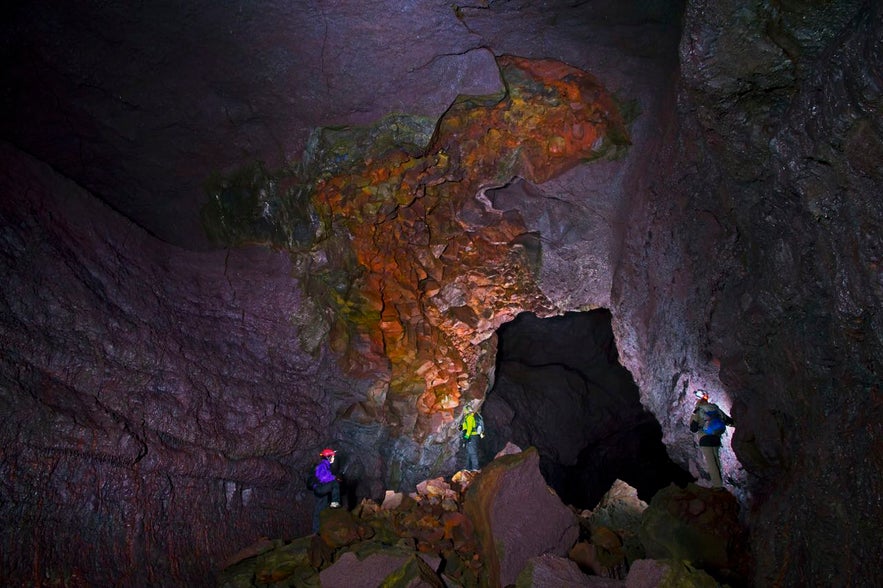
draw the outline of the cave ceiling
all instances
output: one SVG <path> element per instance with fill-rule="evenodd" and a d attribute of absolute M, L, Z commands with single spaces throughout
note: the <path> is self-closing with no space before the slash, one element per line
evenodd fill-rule
<path fill-rule="evenodd" d="M 4 25 L 2 114 L 0 124 L 3 135 L 28 153 L 48 162 L 162 240 L 189 248 L 211 248 L 198 214 L 206 199 L 205 184 L 214 173 L 234 171 L 247 162 L 261 161 L 273 169 L 300 159 L 312 132 L 318 127 L 372 124 L 388 114 L 398 112 L 438 119 L 460 95 L 485 95 L 501 91 L 495 56 L 505 54 L 536 58 L 554 58 L 602 76 L 603 83 L 635 100 L 635 83 L 650 88 L 672 63 L 659 67 L 659 59 L 673 59 L 677 16 L 664 7 L 645 6 L 637 17 L 624 7 L 606 6 L 600 10 L 578 3 L 483 2 L 440 9 L 436 2 L 247 2 L 234 9 L 210 3 L 140 4 L 14 2 Z M 580 41 L 591 37 L 595 47 L 580 47 Z"/>
<path fill-rule="evenodd" d="M 351 420 L 386 423 L 394 432 L 423 438 L 450 421 L 464 400 L 483 397 L 494 363 L 494 329 L 525 309 L 544 315 L 608 305 L 616 249 L 621 240 L 628 178 L 659 136 L 649 117 L 671 93 L 679 14 L 668 7 L 645 5 L 637 13 L 613 6 L 501 2 L 439 8 L 432 3 L 344 3 L 248 3 L 233 11 L 210 5 L 127 9 L 99 4 L 18 7 L 8 28 L 2 132 L 21 149 L 42 159 L 159 239 L 187 250 L 256 245 L 289 251 L 313 316 L 306 346 L 312 352 L 318 339 L 327 339 L 346 372 L 373 382 L 367 400 L 341 408 Z"/>

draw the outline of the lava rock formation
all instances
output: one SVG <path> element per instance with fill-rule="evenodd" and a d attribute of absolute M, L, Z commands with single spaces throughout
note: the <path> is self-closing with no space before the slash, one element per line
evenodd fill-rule
<path fill-rule="evenodd" d="M 0 580 L 5 585 L 205 585 L 229 557 L 262 537 L 298 537 L 308 526 L 312 501 L 301 476 L 322 446 L 334 445 L 354 497 L 375 497 L 457 469 L 457 417 L 464 401 L 493 402 L 499 327 L 524 312 L 543 319 L 606 309 L 619 361 L 672 462 L 700 480 L 704 470 L 688 423 L 696 387 L 706 389 L 737 422 L 721 453 L 727 487 L 743 507 L 753 558 L 754 585 L 874 585 L 878 580 L 883 459 L 881 383 L 883 272 L 883 9 L 869 0 L 834 2 L 543 2 L 483 0 L 464 5 L 378 0 L 220 3 L 13 2 L 4 16 L 0 59 Z"/>

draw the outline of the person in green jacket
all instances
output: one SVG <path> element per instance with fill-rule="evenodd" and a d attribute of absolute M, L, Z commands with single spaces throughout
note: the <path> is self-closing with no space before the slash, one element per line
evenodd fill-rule
<path fill-rule="evenodd" d="M 477 442 L 478 437 L 484 438 L 484 433 L 478 425 L 480 421 L 480 417 L 476 417 L 474 409 L 471 405 L 467 405 L 464 409 L 464 417 L 461 424 L 461 429 L 466 449 L 466 465 L 464 469 L 474 471 L 479 469 Z"/>

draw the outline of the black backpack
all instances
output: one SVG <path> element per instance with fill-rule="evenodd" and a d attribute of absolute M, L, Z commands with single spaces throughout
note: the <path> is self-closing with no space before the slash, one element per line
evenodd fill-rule
<path fill-rule="evenodd" d="M 318 485 L 319 485 L 319 481 L 316 475 L 316 466 L 314 465 L 310 467 L 310 468 L 304 479 L 307 489 L 313 492 Z"/>

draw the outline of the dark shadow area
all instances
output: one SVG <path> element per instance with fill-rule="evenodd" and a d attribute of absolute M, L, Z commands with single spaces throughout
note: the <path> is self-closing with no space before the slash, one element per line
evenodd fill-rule
<path fill-rule="evenodd" d="M 681 485 L 693 480 L 690 474 L 670 460 L 666 452 L 659 423 L 640 403 L 638 389 L 630 373 L 620 364 L 611 326 L 611 313 L 604 309 L 543 319 L 526 312 L 499 329 L 496 380 L 482 409 L 487 431 L 481 450 L 482 463 L 486 462 L 509 441 L 523 448 L 534 446 L 539 450 L 541 471 L 549 484 L 565 502 L 580 508 L 593 508 L 615 480 L 620 479 L 635 487 L 643 500 L 648 501 L 659 489 L 674 483 Z"/>

